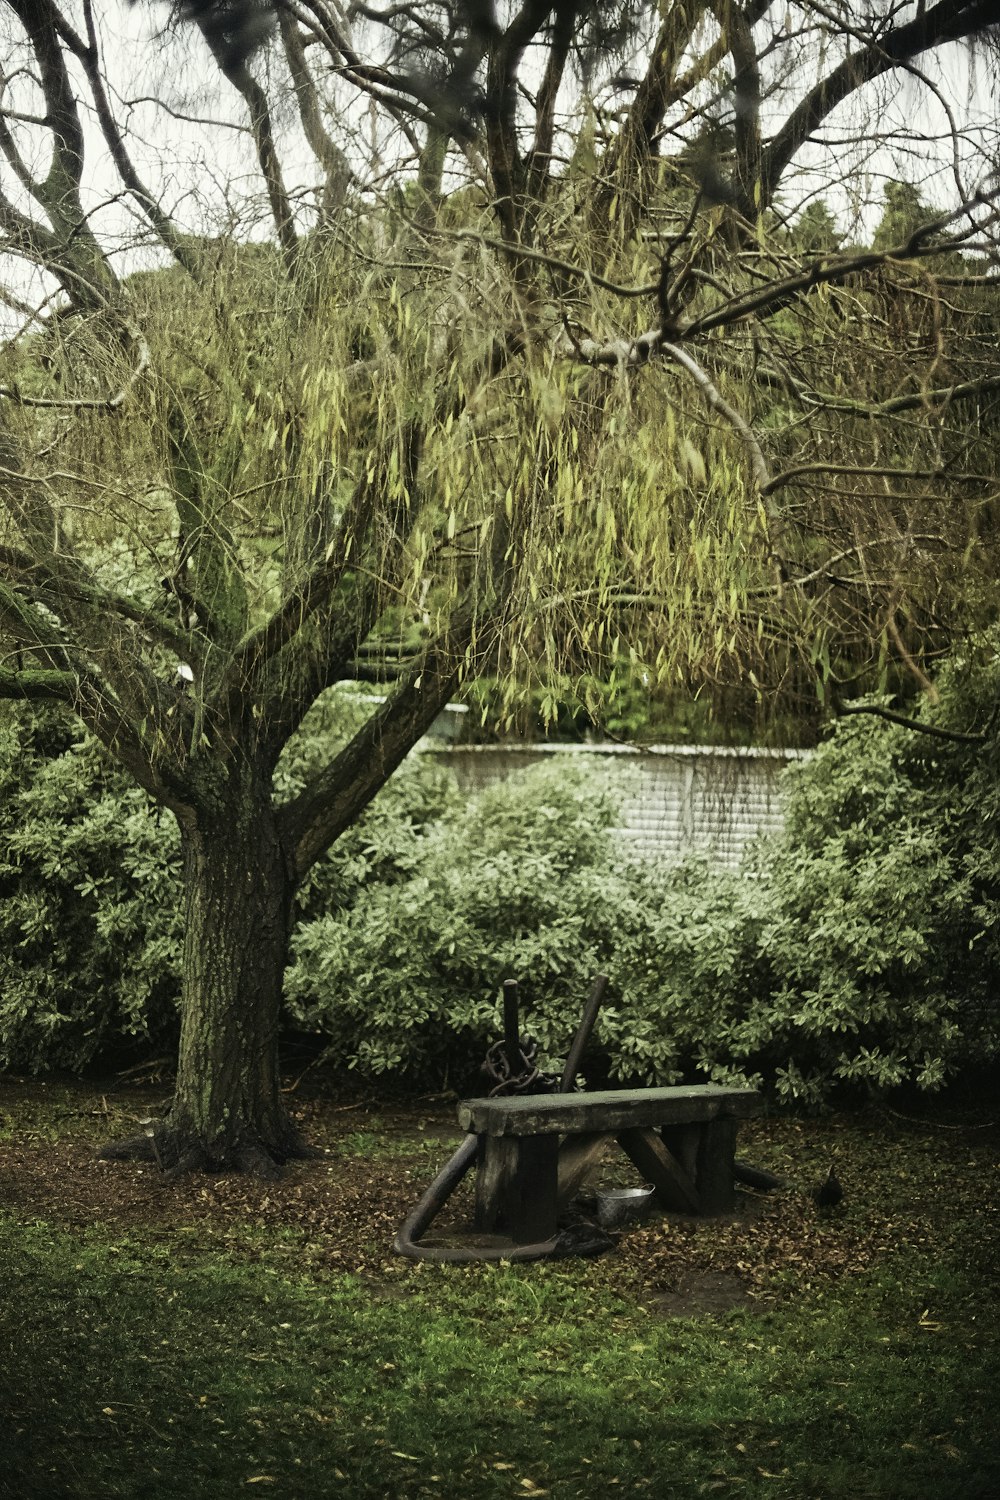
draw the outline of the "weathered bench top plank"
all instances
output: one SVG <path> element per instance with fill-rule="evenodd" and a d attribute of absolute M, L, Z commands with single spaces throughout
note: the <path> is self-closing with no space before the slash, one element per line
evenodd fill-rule
<path fill-rule="evenodd" d="M 567 1094 L 549 1094 L 492 1099 L 483 1098 L 464 1101 L 458 1108 L 459 1123 L 465 1131 L 492 1136 L 527 1136 L 550 1133 L 602 1132 L 613 1133 L 632 1128 L 707 1121 L 722 1116 L 746 1118 L 760 1113 L 764 1104 L 758 1090 L 710 1085 Z"/>

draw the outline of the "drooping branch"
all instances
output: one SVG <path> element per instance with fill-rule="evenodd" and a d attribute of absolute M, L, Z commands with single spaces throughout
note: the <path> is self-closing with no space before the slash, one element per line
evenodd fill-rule
<path fill-rule="evenodd" d="M 72 703 L 76 693 L 77 680 L 74 674 L 56 670 L 37 668 L 11 669 L 0 666 L 0 698 L 8 700 L 41 701 Z"/>
<path fill-rule="evenodd" d="M 310 147 L 323 168 L 325 177 L 323 200 L 325 213 L 339 205 L 354 175 L 346 158 L 325 127 L 315 82 L 310 71 L 298 24 L 286 9 L 278 9 L 279 32 L 290 72 L 303 130 Z"/>
<path fill-rule="evenodd" d="M 535 263 L 556 271 L 559 275 L 582 281 L 587 285 L 603 289 L 622 299 L 634 299 L 652 296 L 658 291 L 659 281 L 631 286 L 620 284 L 599 274 L 591 268 L 574 264 L 547 251 L 519 244 L 516 252 L 517 258 Z M 456 230 L 430 225 L 418 225 L 403 215 L 404 220 L 427 235 L 441 238 L 456 243 L 469 242 L 507 254 L 511 248 L 507 242 L 474 230 Z"/>
<path fill-rule="evenodd" d="M 58 252 L 43 262 L 60 280 L 74 304 L 87 303 L 87 290 L 97 286 L 105 296 L 117 284 L 116 279 L 91 230 L 79 195 L 84 174 L 84 137 L 77 100 L 62 47 L 62 35 L 71 29 L 53 0 L 8 0 L 11 10 L 17 16 L 33 49 L 46 108 L 45 120 L 53 148 L 45 179 L 34 179 L 29 191 L 48 219 Z M 44 236 L 34 235 L 35 243 L 44 248 Z"/>
<path fill-rule="evenodd" d="M 223 36 L 207 24 L 202 12 L 193 16 L 222 74 L 241 96 L 247 107 L 259 165 L 264 179 L 276 232 L 289 270 L 294 270 L 298 247 L 298 240 L 293 209 L 284 181 L 267 94 L 252 73 L 245 54 L 233 49 Z"/>
<path fill-rule="evenodd" d="M 861 478 L 889 478 L 910 481 L 940 479 L 947 471 L 941 466 L 934 468 L 904 468 L 894 465 L 869 464 L 865 465 L 818 461 L 812 461 L 793 465 L 773 476 L 765 488 L 772 493 L 805 478 L 816 476 Z M 947 473 L 952 482 L 964 483 L 992 484 L 994 479 L 984 474 L 960 473 Z"/>
<path fill-rule="evenodd" d="M 130 393 L 149 368 L 152 359 L 148 345 L 134 323 L 124 324 L 124 330 L 132 340 L 136 351 L 135 362 L 131 371 L 122 383 L 106 396 L 89 398 L 77 397 L 44 397 L 28 394 L 16 386 L 0 386 L 0 399 L 6 399 L 19 406 L 30 408 L 106 411 L 113 412 L 122 407 Z"/>
<path fill-rule="evenodd" d="M 59 613 L 43 598 L 0 580 L 0 623 L 8 637 L 37 661 L 43 670 L 73 687 L 61 694 L 100 739 L 117 755 L 119 745 L 129 745 L 129 768 L 138 778 L 141 765 L 144 786 L 150 783 L 152 754 L 144 748 L 143 732 L 149 744 L 159 745 L 158 758 L 165 764 L 182 749 L 192 721 L 188 705 L 176 687 L 165 684 L 135 650 L 134 636 L 127 643 L 132 649 L 123 650 L 118 634 L 119 618 L 99 606 L 100 594 L 90 598 L 71 587 L 60 589 L 53 599 Z"/>
<path fill-rule="evenodd" d="M 970 216 L 976 209 L 985 206 L 994 212 L 1000 186 L 992 182 L 949 213 L 918 226 L 904 241 L 888 249 L 817 258 L 804 270 L 733 297 L 707 313 L 693 319 L 678 330 L 685 339 L 696 339 L 717 328 L 728 327 L 748 317 L 766 317 L 779 311 L 798 296 L 818 286 L 837 284 L 888 263 L 927 259 L 963 249 L 971 235 L 977 232 L 974 221 L 963 231 L 943 241 L 938 237 L 958 219 Z"/>
<path fill-rule="evenodd" d="M 144 634 L 178 656 L 189 654 L 191 642 L 187 635 L 175 629 L 162 617 L 124 595 L 97 585 L 83 563 L 63 550 L 59 555 L 45 560 L 10 547 L 0 546 L 0 571 L 30 599 L 55 612 L 60 602 L 74 609 L 84 609 L 94 618 L 106 621 L 113 617 L 131 622 Z M 6 475 L 0 468 L 0 478 Z"/>
<path fill-rule="evenodd" d="M 87 77 L 100 127 L 113 162 L 122 182 L 137 202 L 165 247 L 194 279 L 199 279 L 200 267 L 190 245 L 137 172 L 111 108 L 102 70 L 99 44 L 91 0 L 83 0 L 87 37 L 86 42 L 69 29 L 66 34 L 67 43 L 81 64 Z"/>
<path fill-rule="evenodd" d="M 770 469 L 758 439 L 746 419 L 723 396 L 707 374 L 687 350 L 671 343 L 661 342 L 659 349 L 687 372 L 694 381 L 707 405 L 721 416 L 735 431 L 748 452 L 755 483 L 762 496 L 768 493 L 771 479 Z"/>
<path fill-rule="evenodd" d="M 958 383 L 952 386 L 916 391 L 878 403 L 868 403 L 852 400 L 833 393 L 803 392 L 803 398 L 815 405 L 822 405 L 825 409 L 846 412 L 862 418 L 872 420 L 912 410 L 942 408 L 978 398 L 991 392 L 1000 390 L 1000 376 L 985 376 L 978 379 Z"/>

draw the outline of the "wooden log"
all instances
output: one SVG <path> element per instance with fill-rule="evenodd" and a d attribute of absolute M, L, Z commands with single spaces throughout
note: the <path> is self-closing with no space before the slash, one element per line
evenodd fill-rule
<path fill-rule="evenodd" d="M 591 1133 L 572 1136 L 563 1141 L 559 1151 L 557 1200 L 559 1209 L 563 1208 L 580 1190 L 589 1174 L 597 1164 L 614 1137 L 606 1133 Z"/>
<path fill-rule="evenodd" d="M 554 1094 L 468 1100 L 459 1105 L 458 1117 L 463 1129 L 493 1136 L 527 1136 L 552 1133 L 617 1133 L 622 1130 L 708 1121 L 722 1115 L 744 1118 L 760 1113 L 764 1104 L 757 1090 L 708 1085 L 687 1087 L 594 1092 L 587 1094 Z"/>
<path fill-rule="evenodd" d="M 697 1175 L 698 1150 L 701 1134 L 701 1124 L 688 1122 L 664 1126 L 660 1133 L 667 1148 L 676 1159 L 693 1182 Z"/>
<path fill-rule="evenodd" d="M 644 1177 L 656 1190 L 657 1202 L 665 1209 L 693 1213 L 701 1212 L 701 1195 L 695 1183 L 669 1150 L 660 1136 L 652 1129 L 632 1129 L 618 1133 L 617 1138 L 620 1145 Z"/>
<path fill-rule="evenodd" d="M 474 1221 L 477 1229 L 489 1233 L 495 1232 L 501 1222 L 509 1196 L 510 1186 L 516 1172 L 519 1145 L 515 1140 L 479 1136 Z"/>
<path fill-rule="evenodd" d="M 517 1245 L 548 1239 L 555 1234 L 558 1175 L 558 1137 L 553 1134 L 525 1138 L 481 1137 L 476 1189 L 475 1221 L 477 1229 L 486 1232 L 506 1231 Z"/>
<path fill-rule="evenodd" d="M 724 1116 L 704 1123 L 699 1144 L 696 1181 L 701 1202 L 701 1212 L 706 1215 L 720 1215 L 732 1212 L 735 1204 L 733 1167 L 737 1126 L 736 1119 Z"/>
<path fill-rule="evenodd" d="M 510 1078 L 517 1078 L 522 1072 L 520 1035 L 518 982 L 514 979 L 508 979 L 503 982 L 504 1053 Z"/>
<path fill-rule="evenodd" d="M 576 1075 L 581 1063 L 608 985 L 608 977 L 599 973 L 595 978 L 585 1006 L 583 1015 L 566 1060 L 560 1082 L 560 1092 L 572 1092 Z"/>

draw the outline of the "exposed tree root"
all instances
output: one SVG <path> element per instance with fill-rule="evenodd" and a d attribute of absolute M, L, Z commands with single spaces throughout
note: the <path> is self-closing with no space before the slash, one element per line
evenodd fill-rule
<path fill-rule="evenodd" d="M 96 1159 L 106 1161 L 137 1161 L 154 1163 L 159 1161 L 152 1135 L 144 1134 L 113 1142 L 99 1149 Z"/>
<path fill-rule="evenodd" d="M 110 1143 L 98 1152 L 98 1159 L 106 1161 L 129 1161 L 156 1164 L 166 1180 L 174 1180 L 189 1174 L 199 1172 L 210 1174 L 239 1173 L 262 1180 L 273 1180 L 280 1177 L 286 1164 L 292 1160 L 314 1159 L 322 1154 L 308 1145 L 292 1124 L 282 1131 L 280 1144 L 266 1143 L 248 1132 L 224 1143 L 216 1143 L 210 1148 L 191 1134 L 164 1121 L 151 1132 Z"/>

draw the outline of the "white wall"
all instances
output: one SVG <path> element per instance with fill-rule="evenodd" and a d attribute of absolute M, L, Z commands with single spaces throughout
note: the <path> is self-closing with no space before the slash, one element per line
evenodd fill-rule
<path fill-rule="evenodd" d="M 449 747 L 425 741 L 427 752 L 441 755 L 455 772 L 462 787 L 473 790 L 514 775 L 530 765 L 556 757 L 590 760 L 610 772 L 622 795 L 622 816 L 618 832 L 623 853 L 631 857 L 669 859 L 691 850 L 701 850 L 720 863 L 735 868 L 746 843 L 757 834 L 778 831 L 782 823 L 781 774 L 788 762 L 808 755 L 808 751 L 694 746 L 653 746 L 641 750 L 613 744 L 549 745 L 544 744 Z"/>

